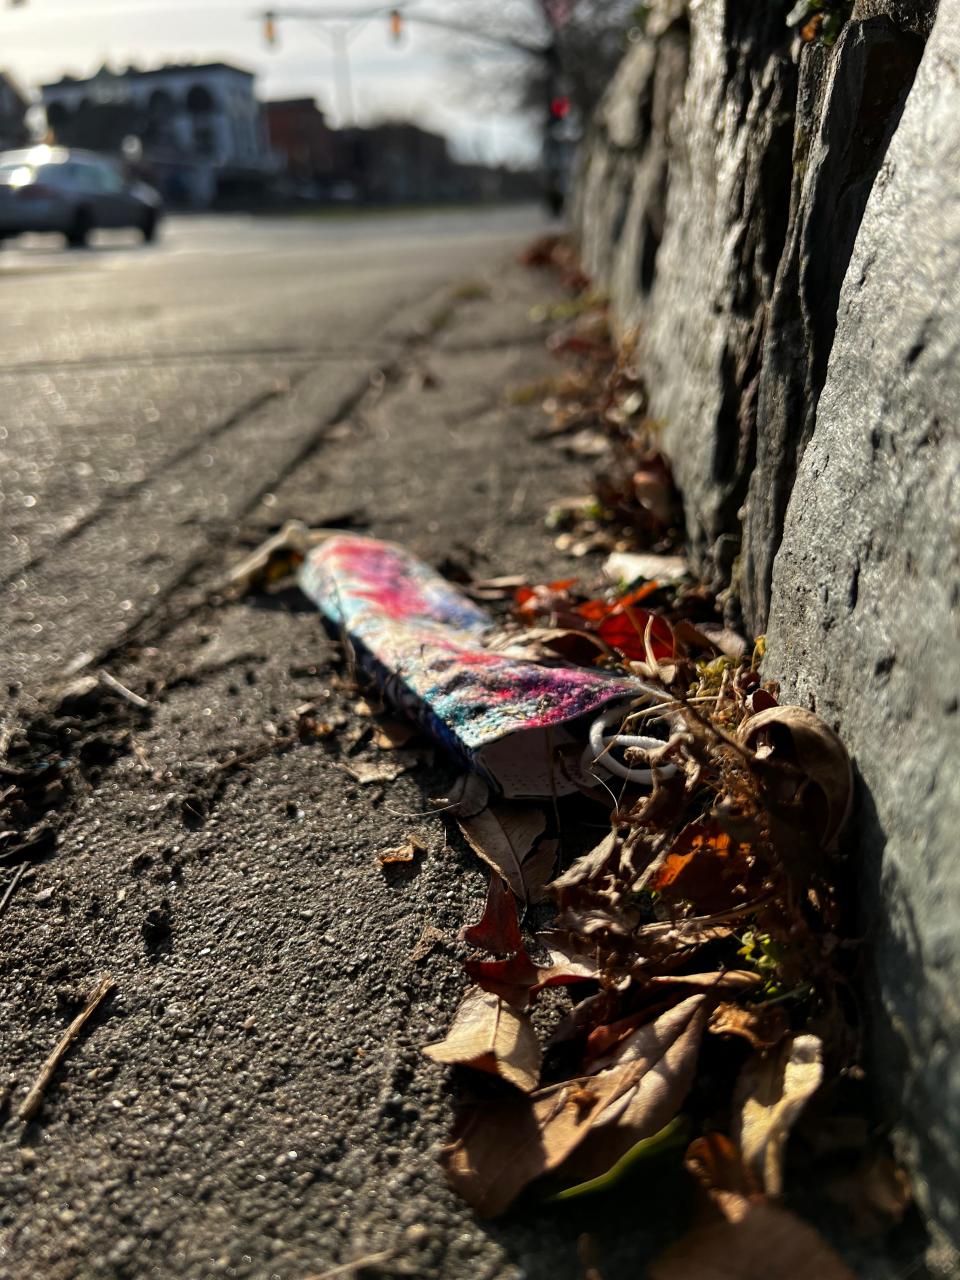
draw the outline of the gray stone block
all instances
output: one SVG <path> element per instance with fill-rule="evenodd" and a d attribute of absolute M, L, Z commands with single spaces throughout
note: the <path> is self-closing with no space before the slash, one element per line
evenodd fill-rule
<path fill-rule="evenodd" d="M 847 23 L 834 50 L 811 44 L 802 51 L 795 133 L 790 225 L 773 292 L 759 377 L 756 455 L 744 511 L 743 554 L 736 589 L 749 629 L 763 631 L 768 613 L 773 560 L 780 543 L 784 516 L 799 462 L 812 431 L 834 335 L 839 294 L 867 200 L 916 73 L 924 43 L 919 35 L 897 28 L 887 15 Z"/>
<path fill-rule="evenodd" d="M 869 199 L 840 296 L 836 333 L 814 427 L 787 508 L 783 541 L 774 565 L 767 670 L 782 680 L 787 698 L 812 706 L 841 732 L 860 776 L 853 855 L 861 860 L 864 930 L 879 998 L 874 1013 L 874 1070 L 901 1125 L 899 1138 L 917 1176 L 917 1195 L 944 1248 L 960 1243 L 960 796 L 960 165 L 960 0 L 944 0 L 901 120 Z"/>

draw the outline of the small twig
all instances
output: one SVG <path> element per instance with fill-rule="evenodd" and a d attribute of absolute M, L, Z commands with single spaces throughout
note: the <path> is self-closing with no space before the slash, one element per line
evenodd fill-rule
<path fill-rule="evenodd" d="M 45 1092 L 58 1066 L 80 1034 L 86 1023 L 115 985 L 113 978 L 108 975 L 103 977 L 91 994 L 84 1008 L 71 1023 L 46 1061 L 18 1111 L 18 1119 L 25 1121 L 31 1120 L 41 1106 Z"/>
<path fill-rule="evenodd" d="M 113 692 L 140 709 L 149 709 L 150 705 L 148 701 L 125 686 L 107 670 L 101 670 L 99 674 L 100 682 Z"/>
<path fill-rule="evenodd" d="M 307 1277 L 306 1280 L 334 1280 L 338 1277 L 345 1277 L 350 1275 L 360 1268 L 386 1263 L 394 1257 L 394 1249 L 390 1249 L 379 1252 L 367 1254 L 348 1262 L 334 1267 L 322 1273 L 318 1273 Z"/>
<path fill-rule="evenodd" d="M 21 880 L 29 866 L 29 862 L 24 862 L 18 868 L 10 882 L 0 902 L 0 917 L 3 916 Z"/>
<path fill-rule="evenodd" d="M 244 752 L 238 753 L 210 767 L 207 772 L 207 777 L 212 777 L 222 773 L 257 761 L 266 757 L 283 748 L 291 747 L 299 741 L 299 734 L 291 733 L 273 738 Z"/>

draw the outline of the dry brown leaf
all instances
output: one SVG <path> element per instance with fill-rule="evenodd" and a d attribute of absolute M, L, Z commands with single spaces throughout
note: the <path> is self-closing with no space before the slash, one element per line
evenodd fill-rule
<path fill-rule="evenodd" d="M 523 870 L 523 861 L 547 826 L 544 812 L 537 807 L 497 805 L 489 807 L 472 817 L 458 817 L 458 824 L 466 840 L 482 860 L 505 879 L 519 900 L 526 902 L 529 896 Z"/>
<path fill-rule="evenodd" d="M 656 955 L 661 956 L 671 951 L 675 953 L 683 949 L 721 940 L 730 936 L 734 931 L 733 925 L 725 922 L 723 913 L 716 916 L 692 917 L 688 919 L 650 923 L 634 930 L 641 955 L 645 957 Z"/>
<path fill-rule="evenodd" d="M 708 623 L 702 623 L 699 628 L 702 633 L 721 653 L 738 661 L 743 657 L 747 650 L 747 643 L 743 636 L 732 628 L 715 626 Z"/>
<path fill-rule="evenodd" d="M 614 827 L 605 836 L 592 850 L 576 859 L 567 870 L 547 886 L 551 894 L 561 902 L 570 892 L 595 879 L 617 850 L 619 845 L 619 832 Z"/>
<path fill-rule="evenodd" d="M 653 1020 L 632 1029 L 626 1028 L 627 1034 L 612 1037 L 613 1048 L 595 1057 L 588 1065 L 592 1073 L 630 1062 L 650 1059 L 662 1041 L 683 1033 L 689 1024 L 693 1024 L 702 1032 L 706 1024 L 709 1005 L 704 995 L 696 994 L 664 1012 Z M 623 1024 L 629 1023 L 630 1019 L 622 1019 Z M 592 1039 L 597 1043 L 597 1032 Z"/>
<path fill-rule="evenodd" d="M 757 1180 L 745 1164 L 741 1154 L 725 1134 L 713 1130 L 691 1142 L 685 1154 L 684 1166 L 706 1194 L 710 1202 L 728 1221 L 735 1221 L 743 1217 L 751 1203 L 763 1199 Z"/>
<path fill-rule="evenodd" d="M 381 867 L 401 863 L 412 863 L 418 854 L 426 852 L 426 847 L 417 837 L 411 837 L 403 845 L 383 849 L 377 855 L 377 859 Z"/>
<path fill-rule="evenodd" d="M 418 752 L 396 751 L 389 758 L 373 761 L 356 760 L 342 763 L 341 767 L 362 785 L 392 781 L 416 766 L 423 758 Z"/>
<path fill-rule="evenodd" d="M 710 1019 L 708 1030 L 714 1034 L 723 1035 L 735 1035 L 745 1040 L 756 1050 L 768 1050 L 780 1043 L 789 1032 L 789 1022 L 782 1005 L 746 1007 L 730 1003 L 722 1003 L 716 1007 Z"/>
<path fill-rule="evenodd" d="M 585 948 L 581 940 L 566 935 L 548 931 L 537 935 L 537 941 L 547 948 L 549 958 L 546 964 L 538 964 L 534 992 L 539 991 L 548 986 L 563 985 L 598 979 L 600 975 L 596 948 Z"/>
<path fill-rule="evenodd" d="M 854 1172 L 832 1176 L 826 1185 L 826 1193 L 830 1200 L 843 1208 L 850 1217 L 854 1232 L 861 1237 L 879 1236 L 901 1221 L 912 1201 L 912 1191 L 909 1178 L 887 1152 L 875 1152 L 865 1155 Z"/>
<path fill-rule="evenodd" d="M 559 842 L 555 838 L 541 841 L 535 850 L 524 859 L 521 868 L 529 902 L 533 904 L 544 902 L 548 898 L 547 887 L 553 876 L 556 864 Z"/>
<path fill-rule="evenodd" d="M 738 1082 L 734 1104 L 736 1127 L 734 1137 L 746 1163 L 756 1173 L 767 1195 L 778 1196 L 782 1189 L 782 1160 L 789 1132 L 809 1099 L 819 1087 L 823 1076 L 822 1045 L 818 1037 L 807 1034 L 787 1039 L 777 1053 L 751 1058 L 745 1066 Z"/>
<path fill-rule="evenodd" d="M 469 944 L 497 955 L 507 956 L 522 952 L 524 948 L 523 938 L 520 931 L 515 898 L 501 876 L 494 873 L 490 877 L 486 902 L 481 918 L 477 923 L 463 927 L 460 932 L 460 938 Z"/>
<path fill-rule="evenodd" d="M 704 1022 L 701 1001 L 684 1022 L 674 1019 L 659 1037 L 650 1035 L 647 1055 L 604 1071 L 543 1089 L 522 1101 L 477 1108 L 465 1114 L 460 1130 L 441 1158 L 449 1181 L 482 1217 L 501 1214 L 529 1182 L 564 1165 L 582 1143 L 582 1157 L 571 1170 L 577 1178 L 603 1172 L 639 1140 L 661 1130 L 677 1112 L 691 1086 Z"/>
<path fill-rule="evenodd" d="M 854 1274 L 813 1228 L 786 1210 L 763 1202 L 747 1204 L 742 1217 L 694 1229 L 652 1263 L 648 1273 L 651 1280 L 772 1280 L 812 1280 L 856 1280 Z"/>
<path fill-rule="evenodd" d="M 413 950 L 410 954 L 410 960 L 415 963 L 424 959 L 438 946 L 445 945 L 447 940 L 444 934 L 433 925 L 426 925 L 423 930 Z"/>
<path fill-rule="evenodd" d="M 518 635 L 512 632 L 504 633 L 502 643 L 494 642 L 492 646 L 511 656 L 537 662 L 555 662 L 558 656 L 576 665 L 593 667 L 599 658 L 610 655 L 611 651 L 598 636 L 585 631 L 568 627 L 538 628 L 530 629 Z"/>
<path fill-rule="evenodd" d="M 485 991 L 498 995 L 516 1008 L 525 1008 L 530 1004 L 532 991 L 538 979 L 539 972 L 524 948 L 508 956 L 491 959 L 469 958 L 463 962 L 463 967 L 469 978 Z"/>
<path fill-rule="evenodd" d="M 436 1062 L 453 1065 L 465 1065 L 497 1075 L 527 1093 L 537 1088 L 542 1055 L 536 1035 L 527 1017 L 496 995 L 474 987 L 467 992 L 456 1013 L 449 1031 L 442 1041 L 425 1047 L 424 1053 Z"/>
<path fill-rule="evenodd" d="M 751 876 L 752 860 L 750 846 L 732 840 L 713 817 L 696 819 L 681 830 L 662 863 L 655 868 L 644 884 L 644 888 L 663 894 L 674 901 L 683 900 L 693 903 L 701 914 L 719 911 L 733 906 L 749 895 L 747 887 Z"/>
<path fill-rule="evenodd" d="M 647 980 L 650 985 L 680 985 L 710 993 L 721 994 L 740 991 L 761 985 L 763 980 L 755 971 L 729 970 L 709 973 L 672 975 L 670 974 L 650 976 Z"/>
<path fill-rule="evenodd" d="M 765 737 L 769 740 L 767 747 L 759 746 L 758 757 L 781 759 L 798 767 L 821 790 L 823 806 L 821 839 L 826 849 L 834 846 L 849 816 L 853 794 L 853 779 L 851 762 L 841 739 L 815 714 L 805 708 L 796 706 L 774 706 L 749 717 L 740 725 L 737 735 L 741 742 L 755 751 Z M 784 734 L 790 741 L 783 744 Z"/>

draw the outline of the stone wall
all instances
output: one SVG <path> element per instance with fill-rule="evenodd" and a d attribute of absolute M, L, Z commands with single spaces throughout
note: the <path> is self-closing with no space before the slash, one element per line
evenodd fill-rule
<path fill-rule="evenodd" d="M 770 0 L 655 0 L 643 38 L 632 47 L 597 116 L 585 153 L 574 218 L 588 267 L 610 291 L 620 327 L 638 330 L 651 407 L 683 492 L 694 561 L 752 632 L 769 631 L 768 673 L 782 681 L 786 698 L 813 706 L 842 732 L 854 759 L 860 784 L 850 852 L 862 864 L 863 923 L 873 987 L 873 1065 L 914 1172 L 918 1197 L 946 1258 L 960 1234 L 960 788 L 960 0 L 927 1 L 857 4 L 834 47 L 813 43 L 794 50 L 781 5 Z"/>

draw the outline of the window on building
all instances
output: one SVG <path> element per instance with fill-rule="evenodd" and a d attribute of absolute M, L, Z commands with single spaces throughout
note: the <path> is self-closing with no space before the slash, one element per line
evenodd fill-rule
<path fill-rule="evenodd" d="M 218 105 L 214 96 L 204 85 L 197 84 L 191 87 L 187 94 L 186 103 L 188 111 L 195 115 L 208 114 L 216 110 Z"/>
<path fill-rule="evenodd" d="M 156 89 L 150 95 L 148 101 L 148 113 L 154 120 L 163 120 L 174 114 L 177 105 L 171 93 L 164 89 Z"/>
<path fill-rule="evenodd" d="M 194 144 L 197 152 L 204 156 L 212 156 L 216 149 L 216 141 L 214 131 L 209 125 L 201 124 L 196 124 L 194 128 Z"/>

